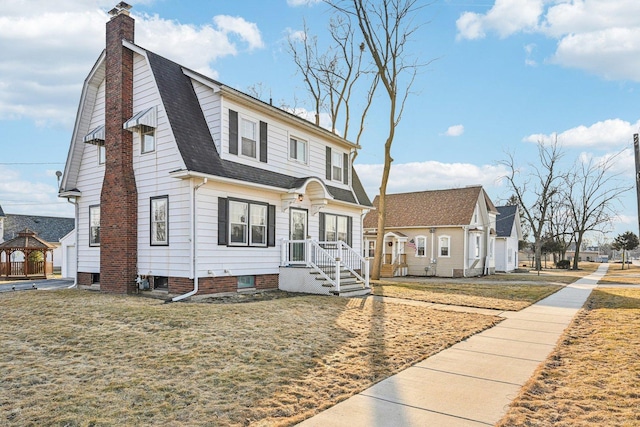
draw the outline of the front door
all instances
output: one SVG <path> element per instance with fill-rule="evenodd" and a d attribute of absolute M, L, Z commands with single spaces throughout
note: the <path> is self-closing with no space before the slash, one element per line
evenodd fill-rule
<path fill-rule="evenodd" d="M 306 210 L 296 209 L 291 208 L 290 211 L 290 240 L 305 240 L 307 235 L 307 216 L 308 214 Z M 290 262 L 305 262 L 305 243 L 303 242 L 290 243 Z"/>

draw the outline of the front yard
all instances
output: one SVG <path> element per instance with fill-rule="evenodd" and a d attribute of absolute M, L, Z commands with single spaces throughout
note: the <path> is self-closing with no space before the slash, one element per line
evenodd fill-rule
<path fill-rule="evenodd" d="M 502 427 L 523 426 L 640 426 L 640 393 L 637 388 L 640 381 L 640 333 L 640 289 L 625 289 L 603 288 L 594 290 L 583 309 L 563 336 L 557 348 L 526 385 L 513 403 L 507 414 L 498 425 Z"/>
<path fill-rule="evenodd" d="M 441 350 L 500 321 L 498 317 L 432 310 L 428 308 L 333 297 L 302 296 L 247 303 L 212 304 L 208 303 L 164 303 L 155 299 L 116 296 L 75 290 L 62 291 L 29 291 L 0 294 L 0 425 L 19 426 L 204 425 L 219 426 L 268 425 L 292 425 Z"/>

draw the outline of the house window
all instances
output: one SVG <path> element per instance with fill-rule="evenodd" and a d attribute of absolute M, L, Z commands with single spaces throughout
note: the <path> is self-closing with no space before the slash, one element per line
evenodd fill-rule
<path fill-rule="evenodd" d="M 368 240 L 368 257 L 373 258 L 375 255 L 375 246 L 376 242 L 374 240 L 370 240 L 369 242 Z"/>
<path fill-rule="evenodd" d="M 229 200 L 229 229 L 230 235 L 229 239 L 230 245 L 241 246 L 267 246 L 267 205 L 251 203 L 248 202 Z"/>
<path fill-rule="evenodd" d="M 255 276 L 238 276 L 237 282 L 237 286 L 239 289 L 248 288 L 254 288 L 255 286 Z"/>
<path fill-rule="evenodd" d="M 416 257 L 425 257 L 426 255 L 426 240 L 427 240 L 425 236 L 418 236 L 415 238 L 416 250 Z"/>
<path fill-rule="evenodd" d="M 151 152 L 155 150 L 155 129 L 151 127 L 145 126 L 140 126 L 141 146 L 141 152 L 146 153 Z"/>
<path fill-rule="evenodd" d="M 256 158 L 256 123 L 245 119 L 241 120 L 242 125 L 241 130 L 242 130 L 241 143 L 241 151 L 242 155 L 254 158 Z"/>
<path fill-rule="evenodd" d="M 439 239 L 439 253 L 441 257 L 449 257 L 450 255 L 450 237 L 448 236 L 441 236 Z"/>
<path fill-rule="evenodd" d="M 476 235 L 475 240 L 475 258 L 479 258 L 480 257 L 481 245 L 481 237 L 480 235 Z"/>
<path fill-rule="evenodd" d="M 324 236 L 320 236 L 325 241 L 336 241 L 340 240 L 349 244 L 349 234 L 350 234 L 348 217 L 344 216 L 329 214 L 324 214 Z"/>
<path fill-rule="evenodd" d="M 337 152 L 332 152 L 332 179 L 338 181 L 342 181 L 343 165 L 343 157 L 341 153 Z"/>
<path fill-rule="evenodd" d="M 307 142 L 296 138 L 290 138 L 290 148 L 289 157 L 294 160 L 304 163 L 306 163 L 307 159 Z"/>
<path fill-rule="evenodd" d="M 151 198 L 151 210 L 150 214 L 151 220 L 151 245 L 169 245 L 168 236 L 168 196 L 163 196 L 161 197 Z"/>
<path fill-rule="evenodd" d="M 474 224 L 478 224 L 478 212 L 477 208 L 478 210 L 477 206 L 476 209 L 474 211 L 473 222 Z"/>
<path fill-rule="evenodd" d="M 89 228 L 90 226 L 89 235 L 89 246 L 100 246 L 100 205 L 89 206 Z"/>
<path fill-rule="evenodd" d="M 104 164 L 106 160 L 106 150 L 104 145 L 98 145 L 98 163 L 100 164 Z"/>

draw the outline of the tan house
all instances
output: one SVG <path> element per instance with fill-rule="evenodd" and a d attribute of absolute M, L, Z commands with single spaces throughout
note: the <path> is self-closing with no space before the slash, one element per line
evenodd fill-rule
<path fill-rule="evenodd" d="M 465 277 L 493 273 L 495 269 L 496 208 L 481 186 L 472 186 L 463 188 L 394 194 L 386 195 L 386 220 L 381 277 L 412 276 Z M 375 210 L 368 213 L 364 219 L 364 241 L 367 255 L 372 257 L 375 250 L 377 231 L 377 215 Z M 377 195 L 373 203 L 377 208 L 379 200 Z"/>

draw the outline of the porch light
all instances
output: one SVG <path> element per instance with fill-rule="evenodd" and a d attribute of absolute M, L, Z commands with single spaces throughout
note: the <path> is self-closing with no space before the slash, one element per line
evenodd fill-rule
<path fill-rule="evenodd" d="M 298 202 L 302 202 L 304 199 L 304 195 L 302 194 L 298 194 L 298 199 L 297 197 Z"/>

